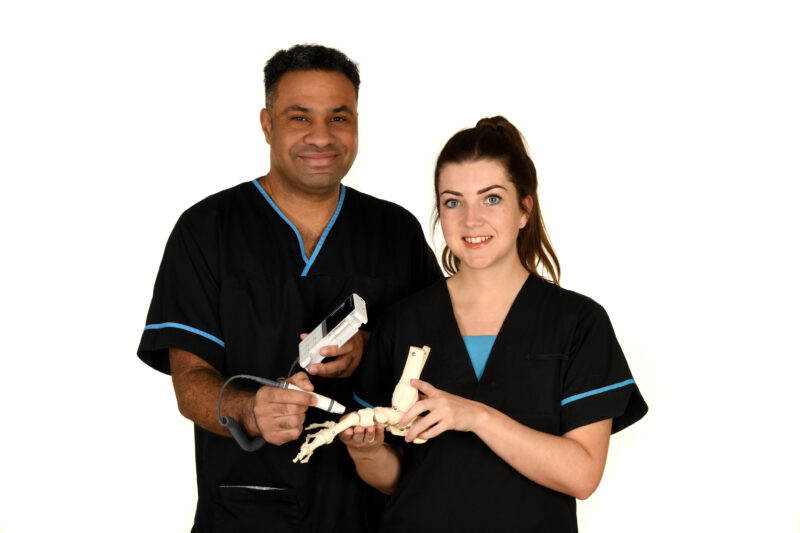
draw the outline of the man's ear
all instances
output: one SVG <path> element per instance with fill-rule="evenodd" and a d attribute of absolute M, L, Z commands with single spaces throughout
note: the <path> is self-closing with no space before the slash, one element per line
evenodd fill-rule
<path fill-rule="evenodd" d="M 270 114 L 266 109 L 262 109 L 260 113 L 260 120 L 263 133 L 264 131 L 265 138 L 268 144 L 271 144 L 271 140 L 272 122 Z"/>

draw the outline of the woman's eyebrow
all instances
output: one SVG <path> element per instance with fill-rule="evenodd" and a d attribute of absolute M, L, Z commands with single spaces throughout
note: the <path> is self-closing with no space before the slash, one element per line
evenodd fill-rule
<path fill-rule="evenodd" d="M 504 190 L 508 190 L 503 186 L 498 184 L 494 184 L 479 190 L 476 194 L 480 195 L 491 190 L 495 188 L 499 188 Z M 446 194 L 448 194 L 460 197 L 464 195 L 462 193 L 450 190 L 443 190 L 439 196 Z"/>
<path fill-rule="evenodd" d="M 486 192 L 495 188 L 500 188 L 504 190 L 508 190 L 506 188 L 501 185 L 497 184 L 496 185 L 492 185 L 478 191 L 477 194 L 482 194 Z"/>

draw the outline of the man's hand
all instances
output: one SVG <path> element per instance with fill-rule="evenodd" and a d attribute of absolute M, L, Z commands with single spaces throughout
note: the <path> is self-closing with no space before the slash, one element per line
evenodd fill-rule
<path fill-rule="evenodd" d="M 317 401 L 315 397 L 300 391 L 263 386 L 256 393 L 253 404 L 253 414 L 256 427 L 266 441 L 275 445 L 280 445 L 297 439 L 302 434 L 305 414 L 309 406 L 314 405 Z M 301 371 L 288 378 L 287 381 L 307 391 L 313 391 L 313 386 L 305 372 Z"/>
<path fill-rule="evenodd" d="M 340 347 L 332 346 L 328 346 L 324 347 L 320 350 L 320 354 L 326 357 L 326 362 L 310 365 L 308 369 L 309 374 L 315 375 L 328 378 L 347 377 L 351 376 L 360 363 L 363 354 L 364 348 L 370 337 L 370 333 L 359 329 L 354 336 Z M 307 334 L 301 334 L 301 340 L 307 336 Z"/>
<path fill-rule="evenodd" d="M 268 442 L 278 445 L 297 439 L 302 432 L 306 409 L 317 401 L 314 396 L 300 391 L 262 386 L 254 395 L 253 391 L 238 388 L 234 382 L 226 389 L 222 399 L 221 414 L 233 417 L 250 437 L 260 435 Z M 225 381 L 224 377 L 205 360 L 189 352 L 173 348 L 169 350 L 170 367 L 179 409 L 184 416 L 206 430 L 221 435 L 230 436 L 230 432 L 220 424 L 217 418 L 217 403 L 220 389 Z M 306 391 L 313 391 L 313 386 L 305 372 L 299 372 L 286 380 Z"/>

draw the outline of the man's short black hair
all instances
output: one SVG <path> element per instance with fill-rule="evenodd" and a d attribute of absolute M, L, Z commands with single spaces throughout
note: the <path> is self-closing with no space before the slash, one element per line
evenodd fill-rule
<path fill-rule="evenodd" d="M 288 49 L 278 51 L 269 59 L 264 68 L 264 80 L 267 111 L 271 112 L 274 99 L 276 86 L 281 77 L 289 71 L 305 71 L 318 70 L 342 73 L 350 80 L 354 87 L 357 100 L 360 82 L 358 65 L 341 52 L 335 49 L 315 44 L 294 45 Z"/>

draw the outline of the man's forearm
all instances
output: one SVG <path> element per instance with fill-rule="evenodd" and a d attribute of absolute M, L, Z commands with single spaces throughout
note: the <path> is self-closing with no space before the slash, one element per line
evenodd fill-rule
<path fill-rule="evenodd" d="M 171 372 L 179 410 L 184 416 L 206 430 L 224 436 L 230 436 L 229 430 L 220 425 L 217 416 L 217 405 L 219 393 L 225 379 L 217 370 L 195 355 L 181 350 L 170 349 Z M 225 388 L 221 409 L 221 413 L 237 420 L 245 432 L 252 437 L 260 434 L 256 425 L 253 413 L 253 406 L 255 399 L 255 393 L 236 388 L 233 383 Z"/>

